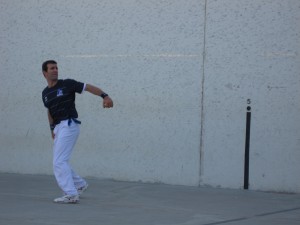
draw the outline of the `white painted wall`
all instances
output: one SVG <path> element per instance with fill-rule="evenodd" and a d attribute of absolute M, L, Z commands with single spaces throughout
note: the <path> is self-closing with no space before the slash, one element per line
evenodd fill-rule
<path fill-rule="evenodd" d="M 208 1 L 206 23 L 206 48 L 204 102 L 204 124 L 202 170 L 202 183 L 216 186 L 229 187 L 243 187 L 244 146 L 247 99 L 251 99 L 252 114 L 250 150 L 250 176 L 249 183 L 251 189 L 279 191 L 300 191 L 300 150 L 299 146 L 300 128 L 300 95 L 299 91 L 300 83 L 300 2 L 296 0 L 281 1 L 277 0 L 263 0 L 247 1 L 231 0 L 223 1 Z"/>
<path fill-rule="evenodd" d="M 25 173 L 52 173 L 51 156 L 51 142 L 46 112 L 41 99 L 41 92 L 47 83 L 41 72 L 41 63 L 48 59 L 58 60 L 60 78 L 72 78 L 99 86 L 109 93 L 115 102 L 115 108 L 111 110 L 103 110 L 101 106 L 102 99 L 87 93 L 76 98 L 80 118 L 82 122 L 80 139 L 73 156 L 74 169 L 83 175 L 127 180 L 192 185 L 199 185 L 199 171 L 201 80 L 203 41 L 203 17 L 204 2 L 195 0 L 183 1 L 135 1 L 131 0 L 105 1 L 1 1 L 1 68 L 1 118 L 5 129 L 1 129 L 1 171 Z"/>
<path fill-rule="evenodd" d="M 116 102 L 113 110 L 101 109 L 101 99 L 87 93 L 77 96 L 77 106 L 82 123 L 81 133 L 71 164 L 81 175 L 124 180 L 189 185 L 204 185 L 235 188 L 243 188 L 246 111 L 247 99 L 251 99 L 252 115 L 250 155 L 250 189 L 257 190 L 300 192 L 299 111 L 300 62 L 299 58 L 300 40 L 300 2 L 296 0 L 257 0 L 253 1 L 239 0 L 196 0 L 140 1 L 136 0 L 74 1 L 0 0 L 0 95 L 2 128 L 0 132 L 0 172 L 9 172 L 43 174 L 52 174 L 51 151 L 51 141 L 46 112 L 41 99 L 41 91 L 47 85 L 41 73 L 41 63 L 50 58 L 59 62 L 59 74 L 61 78 L 72 78 L 97 85 L 107 91 Z"/>

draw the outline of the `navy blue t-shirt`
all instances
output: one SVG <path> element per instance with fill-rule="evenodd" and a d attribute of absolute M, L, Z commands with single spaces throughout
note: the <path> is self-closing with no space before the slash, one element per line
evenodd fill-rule
<path fill-rule="evenodd" d="M 51 115 L 54 121 L 54 124 L 58 124 L 63 120 L 71 118 L 78 118 L 78 114 L 75 105 L 75 93 L 82 93 L 85 84 L 71 79 L 67 79 L 65 80 L 59 80 L 55 86 L 51 88 L 47 87 L 43 90 L 42 95 L 43 102 L 46 108 L 48 108 Z"/>

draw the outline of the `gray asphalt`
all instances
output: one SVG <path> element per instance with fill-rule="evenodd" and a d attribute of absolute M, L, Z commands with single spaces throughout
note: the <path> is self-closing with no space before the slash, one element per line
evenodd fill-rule
<path fill-rule="evenodd" d="M 53 176 L 35 175 L 24 175 L 0 173 L 0 225 L 7 225 L 215 225 L 219 224 L 223 225 L 300 225 L 300 194 L 268 193 L 243 190 L 216 189 L 210 188 L 178 186 L 159 184 L 149 184 L 87 178 L 90 186 L 81 198 L 79 204 L 61 204 L 53 203 L 53 199 L 62 195 L 57 186 Z"/>

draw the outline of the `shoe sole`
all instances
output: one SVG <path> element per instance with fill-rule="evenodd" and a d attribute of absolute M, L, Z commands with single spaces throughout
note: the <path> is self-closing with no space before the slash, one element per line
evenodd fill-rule
<path fill-rule="evenodd" d="M 79 200 L 75 200 L 77 201 L 64 202 L 60 201 L 53 201 L 54 203 L 61 204 L 75 204 L 79 203 Z"/>

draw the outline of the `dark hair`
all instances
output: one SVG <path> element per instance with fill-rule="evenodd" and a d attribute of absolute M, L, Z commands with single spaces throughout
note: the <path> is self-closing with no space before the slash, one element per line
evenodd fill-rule
<path fill-rule="evenodd" d="M 57 62 L 53 60 L 49 60 L 45 61 L 42 65 L 42 70 L 46 72 L 47 72 L 48 67 L 46 66 L 49 64 L 57 64 Z"/>

